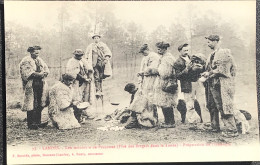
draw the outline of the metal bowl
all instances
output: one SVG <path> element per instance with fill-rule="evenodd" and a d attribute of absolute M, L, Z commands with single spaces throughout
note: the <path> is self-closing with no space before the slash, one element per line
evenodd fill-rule
<path fill-rule="evenodd" d="M 113 103 L 110 104 L 112 105 L 119 105 L 121 103 L 117 103 L 113 102 Z"/>
<path fill-rule="evenodd" d="M 90 106 L 89 102 L 81 102 L 83 103 L 79 103 L 77 106 L 78 109 L 85 109 L 89 107 Z"/>

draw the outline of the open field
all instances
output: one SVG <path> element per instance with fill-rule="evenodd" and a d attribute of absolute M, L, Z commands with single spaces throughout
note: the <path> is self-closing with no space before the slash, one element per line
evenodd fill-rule
<path fill-rule="evenodd" d="M 160 129 L 156 128 L 148 129 L 136 129 L 117 131 L 102 131 L 96 129 L 99 127 L 110 124 L 110 123 L 103 120 L 96 121 L 95 120 L 89 120 L 79 129 L 63 131 L 55 129 L 50 123 L 45 129 L 33 130 L 28 130 L 26 124 L 26 113 L 21 111 L 19 108 L 13 109 L 7 108 L 6 112 L 7 116 L 7 145 L 15 146 L 32 145 L 57 145 L 76 144 L 81 143 L 97 145 L 100 144 L 150 144 L 180 142 L 204 142 L 208 143 L 213 142 L 226 143 L 230 143 L 234 145 L 241 144 L 249 144 L 258 141 L 258 129 L 255 87 L 251 83 L 245 84 L 245 81 L 239 81 L 239 86 L 237 87 L 236 104 L 239 109 L 245 109 L 251 113 L 253 117 L 251 121 L 250 120 L 251 128 L 250 133 L 234 138 L 223 138 L 220 134 L 199 130 L 196 131 L 190 130 L 188 124 L 182 124 L 180 121 L 180 116 L 176 110 L 175 112 L 176 124 L 176 128 L 166 129 Z M 111 114 L 117 107 L 113 107 L 109 102 L 120 102 L 122 107 L 128 106 L 130 97 L 129 94 L 124 91 L 124 86 L 129 80 L 123 80 L 119 82 L 114 79 L 104 80 L 105 102 L 104 110 L 99 109 L 91 112 L 90 113 L 100 118 L 104 117 L 107 114 Z M 7 107 L 18 101 L 22 101 L 22 89 L 20 80 L 8 79 L 7 82 Z M 47 109 L 46 107 L 43 112 L 43 116 L 42 120 L 48 120 Z M 159 118 L 162 122 L 162 115 L 159 111 Z M 50 86 L 54 85 L 54 81 L 49 81 Z"/>

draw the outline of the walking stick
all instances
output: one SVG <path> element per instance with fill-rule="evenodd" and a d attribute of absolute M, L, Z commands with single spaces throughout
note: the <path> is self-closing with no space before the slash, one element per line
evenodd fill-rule
<path fill-rule="evenodd" d="M 104 105 L 103 94 L 100 96 L 100 97 L 102 104 L 102 113 L 104 110 Z M 102 94 L 103 92 L 103 79 L 101 82 L 101 88 Z"/>

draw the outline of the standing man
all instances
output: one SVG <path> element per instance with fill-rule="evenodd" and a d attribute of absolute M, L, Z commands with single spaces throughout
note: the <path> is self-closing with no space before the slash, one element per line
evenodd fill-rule
<path fill-rule="evenodd" d="M 102 80 L 106 78 L 108 76 L 104 74 L 105 65 L 109 62 L 108 61 L 112 56 L 112 54 L 110 50 L 106 44 L 100 41 L 101 36 L 97 34 L 95 34 L 91 37 L 94 41 L 94 43 L 92 43 L 87 47 L 86 52 L 86 58 L 88 62 L 89 65 L 92 66 L 92 67 L 94 71 L 94 79 L 96 90 L 96 96 L 101 96 L 103 95 L 102 90 Z"/>
<path fill-rule="evenodd" d="M 207 62 L 206 71 L 201 75 L 207 79 L 205 83 L 206 91 L 207 105 L 210 112 L 211 122 L 211 130 L 219 132 L 220 131 L 219 118 L 219 113 L 221 114 L 221 118 L 224 124 L 224 130 L 222 133 L 223 136 L 228 137 L 233 137 L 238 136 L 237 128 L 235 123 L 234 114 L 234 102 L 235 84 L 236 66 L 232 55 L 230 49 L 224 49 L 220 48 L 219 41 L 220 39 L 218 35 L 211 35 L 206 37 L 208 45 L 212 50 L 213 52 L 211 53 Z"/>
<path fill-rule="evenodd" d="M 75 56 L 70 59 L 69 60 L 66 66 L 66 73 L 73 76 L 75 80 L 72 86 L 73 92 L 73 99 L 78 101 L 81 102 L 88 102 L 91 104 L 95 103 L 94 99 L 92 98 L 94 97 L 93 86 L 94 84 L 91 83 L 93 70 L 89 67 L 86 60 L 82 58 L 84 54 L 84 52 L 80 49 L 76 49 L 73 54 Z M 83 112 L 75 110 L 74 113 L 79 122 L 81 122 L 81 113 Z"/>
<path fill-rule="evenodd" d="M 21 77 L 22 78 L 24 94 L 24 103 L 22 107 L 22 111 L 27 111 L 27 125 L 29 129 L 36 129 L 44 127 L 49 123 L 41 123 L 41 113 L 43 109 L 46 105 L 47 103 L 48 91 L 47 92 L 48 87 L 47 83 L 44 79 L 48 76 L 49 72 L 48 66 L 46 64 L 39 56 L 41 48 L 40 46 L 32 46 L 34 47 L 30 47 L 26 50 L 30 53 L 30 56 L 27 56 L 23 58 L 19 65 Z"/>
<path fill-rule="evenodd" d="M 153 127 L 158 125 L 158 118 L 157 109 L 155 105 L 154 104 L 154 84 L 155 80 L 158 75 L 158 67 L 160 59 L 160 56 L 156 53 L 150 51 L 148 45 L 149 44 L 144 44 L 140 49 L 139 53 L 142 53 L 144 57 L 142 59 L 140 72 L 138 74 L 139 80 L 139 89 L 135 87 L 135 85 L 131 83 L 127 84 L 124 91 L 128 91 L 132 95 L 129 109 L 132 110 L 131 118 L 129 118 L 133 120 L 126 125 L 126 128 L 134 128 L 138 126 L 139 125 L 147 127 Z M 136 95 L 135 99 L 133 99 L 135 95 Z"/>
<path fill-rule="evenodd" d="M 155 80 L 154 87 L 155 92 L 154 97 L 154 101 L 157 107 L 161 108 L 164 116 L 165 121 L 166 122 L 161 125 L 161 127 L 166 128 L 173 128 L 175 127 L 175 123 L 173 107 L 176 107 L 177 103 L 178 93 L 178 87 L 177 80 L 175 72 L 175 68 L 174 70 L 173 65 L 175 63 L 175 59 L 173 55 L 167 51 L 167 48 L 170 47 L 169 43 L 162 42 L 158 42 L 157 44 L 156 42 L 157 51 L 160 57 L 160 61 L 157 70 L 156 69 L 158 75 Z"/>
<path fill-rule="evenodd" d="M 139 78 L 141 79 L 140 84 L 140 89 L 145 96 L 145 97 L 149 98 L 147 97 L 153 96 L 154 90 L 153 92 L 153 88 L 154 82 L 157 76 L 158 76 L 156 71 L 158 67 L 160 59 L 160 57 L 157 53 L 150 51 L 150 50 L 147 44 L 144 44 L 140 49 L 139 53 L 140 53 L 144 56 L 142 60 L 141 65 L 140 71 L 138 74 Z M 151 102 L 153 102 L 152 99 Z"/>
<path fill-rule="evenodd" d="M 195 91 L 198 86 L 197 84 L 193 83 L 192 83 L 194 75 L 191 75 L 193 64 L 191 60 L 191 58 L 189 54 L 189 46 L 186 42 L 185 44 L 183 44 L 178 47 L 178 51 L 180 52 L 180 56 L 179 57 L 174 64 L 174 66 L 176 73 L 177 79 L 180 80 L 181 88 L 181 92 L 183 92 L 184 96 L 184 101 L 185 99 L 187 109 L 186 116 L 186 121 L 189 123 L 197 123 L 201 121 L 200 117 L 195 110 L 194 106 L 195 96 Z"/>

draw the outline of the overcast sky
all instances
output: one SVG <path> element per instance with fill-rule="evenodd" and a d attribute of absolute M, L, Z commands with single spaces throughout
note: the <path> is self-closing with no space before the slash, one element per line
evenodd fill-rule
<path fill-rule="evenodd" d="M 112 1 L 100 2 L 95 1 L 89 2 L 84 2 L 80 1 L 76 2 L 62 2 L 55 1 L 51 2 L 41 1 L 16 1 L 18 2 L 10 1 L 5 1 L 5 21 L 13 21 L 32 28 L 38 28 L 39 24 L 42 25 L 41 28 L 46 28 L 55 27 L 58 10 L 61 6 L 62 3 L 73 6 L 70 10 L 72 20 L 77 22 L 82 14 L 82 8 L 94 8 L 98 5 L 105 6 L 111 8 L 117 18 L 126 22 L 130 22 L 132 21 L 143 26 L 146 31 L 150 32 L 157 28 L 160 25 L 170 26 L 173 22 L 179 22 L 186 26 L 189 15 L 189 8 L 191 7 L 202 13 L 207 13 L 209 10 L 217 13 L 227 21 L 231 22 L 240 29 L 245 29 L 245 27 L 255 27 L 255 1 L 243 1 L 239 2 L 235 1 L 193 1 L 191 2 L 185 1 L 132 1 L 124 2 L 120 1 L 116 2 Z"/>

